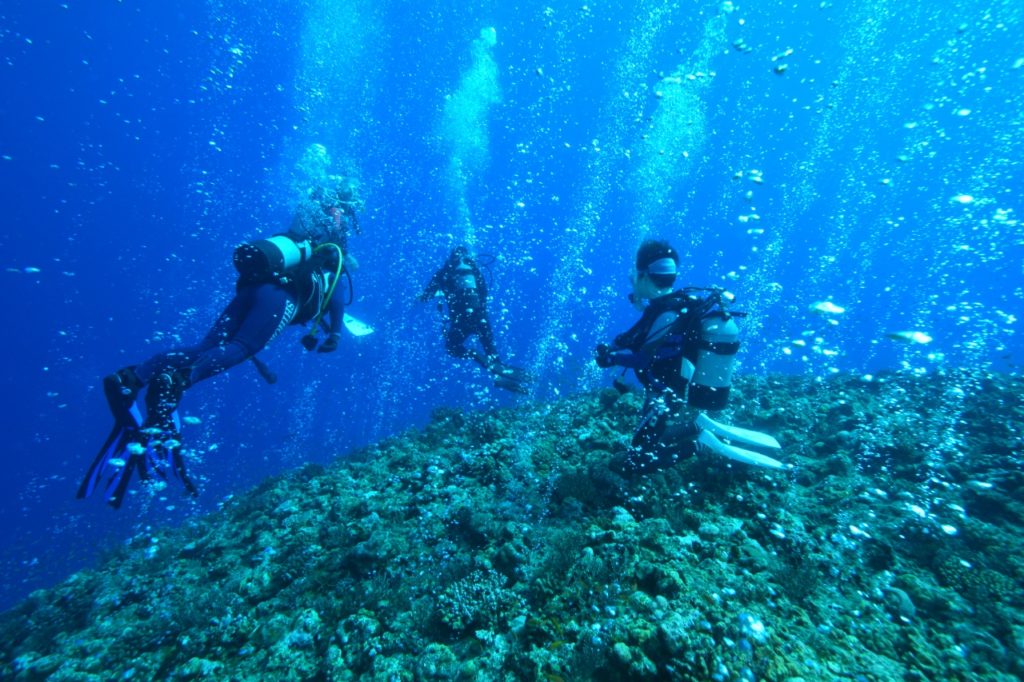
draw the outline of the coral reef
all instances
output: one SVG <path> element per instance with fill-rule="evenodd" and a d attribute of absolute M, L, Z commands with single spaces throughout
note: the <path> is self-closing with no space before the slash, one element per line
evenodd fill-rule
<path fill-rule="evenodd" d="M 1024 410 L 1019 377 L 958 375 L 835 377 L 823 382 L 790 377 L 740 377 L 727 422 L 772 433 L 783 443 L 787 471 L 755 470 L 703 453 L 659 473 L 623 481 L 607 465 L 629 440 L 641 398 L 611 390 L 487 413 L 440 409 L 426 428 L 404 433 L 325 468 L 309 466 L 226 501 L 220 512 L 182 527 L 135 538 L 99 569 L 78 574 L 0 616 L 0 677 L 13 680 L 210 679 L 325 680 L 837 680 L 1009 680 L 1024 677 Z"/>

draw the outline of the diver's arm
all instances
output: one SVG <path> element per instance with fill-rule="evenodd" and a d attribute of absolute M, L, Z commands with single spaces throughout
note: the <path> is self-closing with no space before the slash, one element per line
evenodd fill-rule
<path fill-rule="evenodd" d="M 435 273 L 426 287 L 418 297 L 419 302 L 426 302 L 441 288 L 443 278 L 445 274 L 445 269 L 441 269 Z"/>
<path fill-rule="evenodd" d="M 654 359 L 662 344 L 662 340 L 679 316 L 676 311 L 666 311 L 656 319 L 646 337 L 643 345 L 636 351 L 603 344 L 599 345 L 595 351 L 597 364 L 604 368 L 616 365 L 636 370 L 648 367 Z"/>
<path fill-rule="evenodd" d="M 486 280 L 480 270 L 474 262 L 472 266 L 473 274 L 481 302 L 485 305 L 488 295 L 488 290 Z"/>

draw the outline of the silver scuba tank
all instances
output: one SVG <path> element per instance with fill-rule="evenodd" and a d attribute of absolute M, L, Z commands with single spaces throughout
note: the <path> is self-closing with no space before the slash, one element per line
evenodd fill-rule
<path fill-rule="evenodd" d="M 727 405 L 736 355 L 739 348 L 739 329 L 733 317 L 718 312 L 700 320 L 700 337 L 697 343 L 697 351 L 695 360 L 684 357 L 681 369 L 683 376 L 689 381 L 688 404 L 693 407 L 706 410 L 721 410 Z"/>
<path fill-rule="evenodd" d="M 269 238 L 242 244 L 234 250 L 233 261 L 236 268 L 243 277 L 256 279 L 263 278 L 270 278 L 281 275 L 287 270 L 308 260 L 313 255 L 313 244 L 307 239 L 298 241 L 286 234 L 280 234 Z"/>

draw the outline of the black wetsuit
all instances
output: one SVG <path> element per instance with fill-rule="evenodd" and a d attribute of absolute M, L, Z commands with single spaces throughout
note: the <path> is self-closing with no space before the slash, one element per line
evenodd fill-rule
<path fill-rule="evenodd" d="M 487 369 L 492 369 L 498 359 L 496 347 L 486 308 L 488 292 L 484 277 L 473 259 L 455 252 L 441 269 L 436 272 L 420 296 L 420 301 L 427 301 L 439 291 L 443 293 L 448 307 L 449 319 L 444 331 L 447 352 L 454 357 L 473 359 Z M 479 337 L 484 356 L 474 349 L 466 347 L 465 343 L 473 334 Z"/>
<path fill-rule="evenodd" d="M 257 354 L 289 325 L 309 324 L 319 313 L 331 280 L 337 274 L 338 250 L 328 248 L 315 253 L 311 259 L 274 279 L 238 280 L 235 295 L 199 344 L 170 350 L 152 357 L 135 368 L 135 373 L 142 384 L 148 384 L 157 374 L 176 371 L 185 387 L 219 374 Z M 297 241 L 309 239 L 315 247 L 332 242 L 344 250 L 347 244 L 348 217 L 336 211 L 329 213 L 315 204 L 301 207 L 288 233 Z M 326 317 L 329 335 L 338 336 L 343 320 L 345 295 L 340 281 L 328 304 Z"/>
<path fill-rule="evenodd" d="M 122 504 L 134 471 L 145 481 L 155 474 L 164 479 L 178 478 L 190 494 L 198 493 L 186 470 L 175 411 L 184 391 L 195 383 L 222 372 L 255 355 L 289 324 L 302 324 L 328 316 L 330 337 L 317 348 L 323 353 L 335 350 L 343 316 L 344 293 L 336 285 L 328 301 L 332 278 L 339 278 L 347 227 L 355 222 L 351 212 L 311 200 L 299 213 L 288 234 L 296 243 L 308 240 L 313 247 L 306 262 L 275 274 L 260 268 L 246 268 L 236 284 L 236 294 L 200 344 L 158 354 L 137 366 L 123 368 L 103 378 L 103 390 L 116 424 L 82 482 L 77 496 L 82 499 L 103 486 L 108 503 L 116 508 Z M 147 385 L 144 418 L 136 408 L 136 396 Z M 316 343 L 308 344 L 305 336 L 302 344 L 310 350 Z M 272 380 L 264 367 L 261 372 L 268 381 Z"/>
<path fill-rule="evenodd" d="M 677 422 L 685 415 L 687 380 L 683 366 L 684 359 L 695 364 L 698 350 L 700 320 L 707 310 L 706 300 L 683 291 L 675 291 L 650 301 L 639 320 L 632 328 L 616 337 L 611 348 L 611 364 L 632 368 L 645 390 L 645 403 L 624 466 L 627 472 L 647 472 L 665 468 L 694 453 L 698 428 L 689 421 Z"/>

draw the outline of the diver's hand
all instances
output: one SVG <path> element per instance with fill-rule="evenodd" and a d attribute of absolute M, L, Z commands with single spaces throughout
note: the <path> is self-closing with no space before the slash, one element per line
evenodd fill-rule
<path fill-rule="evenodd" d="M 607 368 L 611 367 L 615 364 L 613 355 L 610 346 L 606 344 L 599 344 L 595 349 L 595 363 L 601 368 Z"/>
<path fill-rule="evenodd" d="M 300 340 L 302 345 L 307 351 L 311 351 L 316 348 L 317 342 L 316 336 L 313 334 L 305 334 Z"/>
<path fill-rule="evenodd" d="M 336 351 L 341 336 L 337 334 L 331 334 L 317 349 L 317 353 L 328 353 Z"/>
<path fill-rule="evenodd" d="M 344 267 L 348 272 L 352 273 L 356 272 L 359 268 L 359 262 L 353 255 L 349 254 L 345 254 L 343 261 Z"/>

